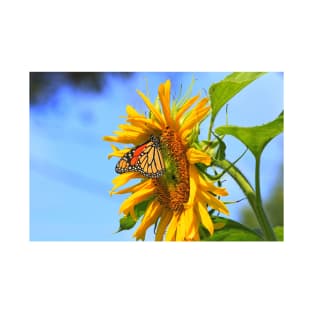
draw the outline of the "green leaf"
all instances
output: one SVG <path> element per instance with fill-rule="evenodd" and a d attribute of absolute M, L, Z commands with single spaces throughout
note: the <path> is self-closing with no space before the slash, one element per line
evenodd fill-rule
<path fill-rule="evenodd" d="M 280 241 L 284 241 L 284 227 L 282 226 L 276 226 L 275 228 L 274 226 L 274 231 L 276 236 L 279 242 Z"/>
<path fill-rule="evenodd" d="M 249 84 L 261 76 L 265 74 L 264 72 L 236 72 L 229 75 L 223 80 L 210 86 L 209 91 L 211 101 L 212 111 L 212 119 L 214 120 L 216 115 L 223 106 L 233 97 Z"/>
<path fill-rule="evenodd" d="M 261 241 L 263 240 L 261 236 L 252 230 L 245 226 L 237 222 L 230 219 L 219 217 L 211 217 L 215 225 L 217 223 L 225 226 L 220 229 L 215 230 L 213 236 L 210 236 L 209 232 L 202 226 L 200 228 L 200 239 L 203 241 Z"/>
<path fill-rule="evenodd" d="M 120 220 L 119 230 L 118 228 L 117 232 L 119 232 L 124 230 L 128 230 L 132 228 L 133 228 L 137 221 L 136 221 L 128 214 L 127 216 L 123 216 Z M 149 200 L 147 200 L 136 205 L 134 208 L 137 219 L 138 219 L 145 213 Z"/>
<path fill-rule="evenodd" d="M 219 127 L 214 131 L 220 135 L 224 135 L 228 134 L 233 136 L 240 140 L 244 145 L 246 145 L 256 158 L 258 158 L 267 144 L 269 142 L 275 137 L 283 131 L 283 123 L 284 117 L 282 112 L 275 120 L 268 123 L 260 126 L 250 127 L 228 126 L 223 126 Z"/>

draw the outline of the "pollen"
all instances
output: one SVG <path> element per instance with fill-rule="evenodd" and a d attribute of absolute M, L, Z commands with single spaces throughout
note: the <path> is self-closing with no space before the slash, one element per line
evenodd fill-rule
<path fill-rule="evenodd" d="M 157 178 L 153 180 L 158 198 L 159 202 L 165 207 L 172 210 L 181 212 L 184 208 L 184 203 L 188 202 L 190 189 L 189 180 L 189 163 L 186 156 L 186 148 L 183 144 L 178 134 L 173 130 L 168 127 L 167 126 L 160 136 L 160 141 L 164 157 L 166 163 L 171 164 L 166 167 L 166 175 L 163 177 Z"/>

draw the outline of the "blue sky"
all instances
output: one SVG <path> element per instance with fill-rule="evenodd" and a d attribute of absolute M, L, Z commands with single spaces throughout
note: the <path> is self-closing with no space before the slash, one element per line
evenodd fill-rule
<path fill-rule="evenodd" d="M 136 73 L 128 78 L 124 78 L 114 75 L 108 77 L 104 90 L 98 93 L 63 84 L 39 105 L 31 106 L 30 113 L 30 240 L 122 241 L 132 240 L 133 230 L 117 233 L 119 217 L 118 210 L 125 196 L 117 195 L 110 197 L 109 192 L 112 186 L 111 180 L 117 175 L 114 170 L 117 159 L 107 160 L 107 154 L 111 152 L 110 144 L 101 140 L 104 135 L 111 135 L 122 120 L 119 116 L 125 115 L 126 104 L 131 104 L 139 111 L 148 112 L 135 89 L 146 91 L 148 85 L 150 97 L 156 97 L 158 84 L 168 79 L 172 79 L 172 91 L 174 95 L 179 95 L 180 86 L 186 92 L 193 76 L 196 80 L 193 90 L 193 94 L 208 88 L 211 84 L 224 78 L 228 73 Z M 283 73 L 268 73 L 247 87 L 230 101 L 228 111 L 230 124 L 246 126 L 255 126 L 272 120 L 283 110 Z M 264 200 L 269 196 L 278 177 L 279 169 L 283 161 L 283 135 L 278 135 L 266 148 L 261 161 L 261 189 Z M 254 160 L 249 151 L 237 165 L 253 183 L 254 177 Z M 227 158 L 234 161 L 244 150 L 244 146 L 233 138 L 227 136 Z M 226 178 L 225 186 L 231 195 L 226 200 L 237 200 L 243 197 L 242 193 L 230 178 Z M 246 200 L 228 207 L 231 213 L 230 217 L 238 220 L 241 208 L 246 205 Z M 218 116 L 215 126 L 225 125 L 225 109 Z M 202 137 L 206 132 L 208 123 L 202 123 Z M 154 238 L 151 230 L 146 239 Z"/>

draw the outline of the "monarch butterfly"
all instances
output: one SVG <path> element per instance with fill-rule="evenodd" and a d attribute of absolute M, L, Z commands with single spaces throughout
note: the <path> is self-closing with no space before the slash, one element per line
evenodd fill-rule
<path fill-rule="evenodd" d="M 150 140 L 132 149 L 121 158 L 115 167 L 115 171 L 119 174 L 129 172 L 138 172 L 145 176 L 149 178 L 156 178 L 161 176 L 165 173 L 165 168 L 163 158 L 160 149 L 160 143 L 159 139 L 151 134 Z"/>

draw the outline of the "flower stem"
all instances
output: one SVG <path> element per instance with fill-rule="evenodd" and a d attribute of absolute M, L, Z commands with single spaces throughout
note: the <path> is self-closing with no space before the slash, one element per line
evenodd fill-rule
<path fill-rule="evenodd" d="M 271 241 L 275 241 L 277 240 L 274 232 L 267 217 L 263 208 L 262 203 L 260 187 L 260 155 L 256 157 L 255 178 L 256 199 L 256 206 L 255 210 L 258 214 L 257 217 L 260 225 L 264 225 L 263 226 L 262 228 L 266 239 Z"/>
<path fill-rule="evenodd" d="M 266 216 L 261 204 L 260 189 L 259 181 L 260 176 L 259 174 L 260 164 L 257 160 L 256 169 L 256 184 L 257 194 L 247 179 L 236 166 L 232 165 L 232 163 L 226 160 L 215 160 L 214 164 L 219 167 L 223 169 L 227 169 L 228 174 L 235 180 L 247 198 L 255 214 L 262 231 L 264 235 L 265 240 L 273 241 L 277 240 L 271 226 Z"/>
<path fill-rule="evenodd" d="M 213 115 L 211 115 L 211 119 L 209 127 L 208 136 L 208 141 L 212 140 L 211 139 L 211 136 L 214 123 L 215 117 L 214 119 Z"/>

